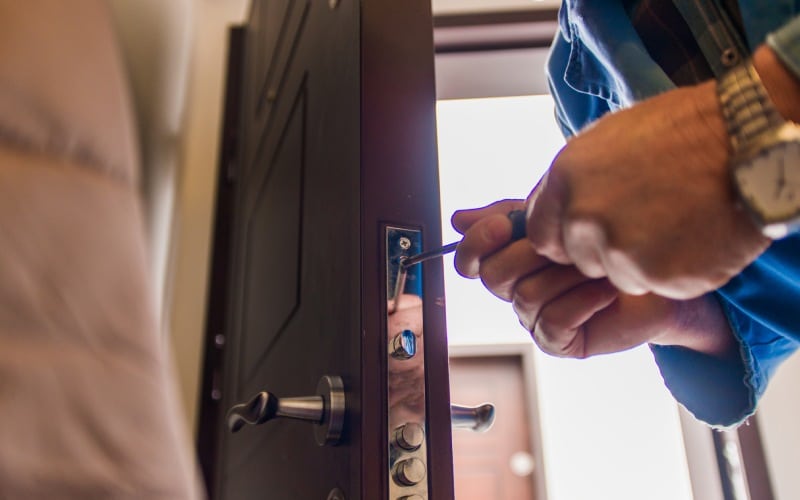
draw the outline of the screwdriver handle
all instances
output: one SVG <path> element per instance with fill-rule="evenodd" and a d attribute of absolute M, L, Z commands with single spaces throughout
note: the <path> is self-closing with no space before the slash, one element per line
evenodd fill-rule
<path fill-rule="evenodd" d="M 526 237 L 526 210 L 513 210 L 508 213 L 508 217 L 512 224 L 512 231 L 511 240 L 516 241 Z"/>

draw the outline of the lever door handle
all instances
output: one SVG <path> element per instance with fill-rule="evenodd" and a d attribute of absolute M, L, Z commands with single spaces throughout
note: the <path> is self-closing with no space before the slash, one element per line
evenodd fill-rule
<path fill-rule="evenodd" d="M 323 376 L 317 387 L 317 395 L 301 397 L 279 398 L 272 393 L 264 391 L 257 394 L 247 402 L 235 405 L 227 413 L 227 426 L 232 433 L 238 432 L 246 424 L 259 425 L 277 418 L 286 418 L 310 422 L 314 425 L 315 439 L 320 446 L 337 444 L 341 436 L 346 406 L 344 389 L 342 379 L 337 376 Z"/>
<path fill-rule="evenodd" d="M 465 429 L 477 432 L 486 432 L 492 427 L 495 417 L 495 406 L 489 402 L 475 407 L 470 407 L 451 404 L 451 424 L 453 428 Z"/>

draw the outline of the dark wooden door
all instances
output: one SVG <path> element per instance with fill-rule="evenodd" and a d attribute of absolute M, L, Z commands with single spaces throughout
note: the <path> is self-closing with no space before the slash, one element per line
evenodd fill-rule
<path fill-rule="evenodd" d="M 410 227 L 420 231 L 425 248 L 441 244 L 435 138 L 435 101 L 430 0 L 255 0 L 246 25 L 233 31 L 227 107 L 207 326 L 207 344 L 198 445 L 210 496 L 216 499 L 382 499 L 389 498 L 390 470 L 387 415 L 387 304 L 386 226 Z M 425 476 L 429 499 L 453 498 L 446 339 L 442 304 L 443 286 L 440 263 L 423 268 L 427 453 Z M 232 434 L 224 426 L 227 409 L 264 390 L 283 397 L 312 395 L 323 375 L 341 376 L 345 387 L 346 407 L 342 440 L 335 446 L 318 446 L 310 423 L 279 419 Z"/>

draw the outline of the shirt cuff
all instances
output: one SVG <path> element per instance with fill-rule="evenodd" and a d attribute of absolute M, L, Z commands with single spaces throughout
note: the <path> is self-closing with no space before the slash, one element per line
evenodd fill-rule
<path fill-rule="evenodd" d="M 772 48 L 784 64 L 800 79 L 800 16 L 794 18 L 776 31 L 769 34 L 766 39 L 767 45 Z"/>

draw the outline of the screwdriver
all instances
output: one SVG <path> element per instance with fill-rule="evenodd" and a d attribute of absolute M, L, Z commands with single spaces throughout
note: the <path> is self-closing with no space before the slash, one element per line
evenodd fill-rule
<path fill-rule="evenodd" d="M 416 264 L 438 257 L 445 255 L 454 251 L 460 242 L 454 242 L 444 246 L 401 259 L 400 264 L 401 271 L 405 271 L 410 267 Z M 513 210 L 508 213 L 508 217 L 512 224 L 512 229 L 511 242 L 516 241 L 526 236 L 526 214 L 524 210 Z"/>
<path fill-rule="evenodd" d="M 404 289 L 408 270 L 412 266 L 425 261 L 442 256 L 455 251 L 460 242 L 454 242 L 446 245 L 410 256 L 400 258 L 398 271 L 395 283 L 394 293 L 390 302 L 389 309 L 389 313 L 393 313 L 397 306 L 397 300 Z M 526 215 L 525 210 L 513 210 L 508 213 L 508 217 L 512 224 L 512 229 L 511 242 L 516 241 L 526 236 Z"/>

